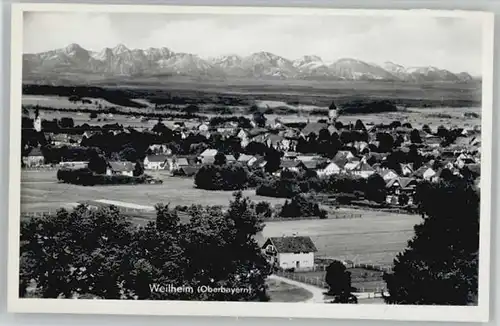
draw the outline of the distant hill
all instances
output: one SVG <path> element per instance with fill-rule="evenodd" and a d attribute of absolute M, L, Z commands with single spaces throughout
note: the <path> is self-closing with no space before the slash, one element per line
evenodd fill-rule
<path fill-rule="evenodd" d="M 153 76 L 198 76 L 223 78 L 232 77 L 245 78 L 323 80 L 375 80 L 413 82 L 468 82 L 474 79 L 471 75 L 465 72 L 455 73 L 434 67 L 404 67 L 395 63 L 387 62 L 381 66 L 350 58 L 343 58 L 331 63 L 324 62 L 319 56 L 308 55 L 296 60 L 292 60 L 267 52 L 257 52 L 245 57 L 230 55 L 206 59 L 190 53 L 177 53 L 168 48 L 129 49 L 122 44 L 96 52 L 87 50 L 76 44 L 71 44 L 64 48 L 40 53 L 23 55 L 23 76 L 50 83 L 56 77 L 71 79 L 116 77 Z"/>

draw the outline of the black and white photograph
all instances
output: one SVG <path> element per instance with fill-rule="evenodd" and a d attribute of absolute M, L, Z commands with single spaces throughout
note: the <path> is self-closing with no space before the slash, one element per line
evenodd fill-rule
<path fill-rule="evenodd" d="M 484 321 L 488 319 L 489 282 L 493 40 L 493 15 L 482 12 L 417 10 L 367 10 L 284 8 L 18 4 L 13 8 L 12 51 L 9 249 L 9 306 L 13 311 L 135 314 L 252 316 Z"/>

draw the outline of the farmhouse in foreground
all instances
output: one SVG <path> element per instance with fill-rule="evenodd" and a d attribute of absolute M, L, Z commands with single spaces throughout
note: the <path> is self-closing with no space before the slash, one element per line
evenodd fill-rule
<path fill-rule="evenodd" d="M 283 236 L 284 237 L 272 237 L 267 239 L 262 248 L 267 256 L 268 256 L 271 264 L 282 269 L 289 269 L 293 268 L 296 271 L 312 270 L 314 267 L 314 255 L 317 250 L 311 238 L 307 236 L 291 236 L 287 237 Z"/>

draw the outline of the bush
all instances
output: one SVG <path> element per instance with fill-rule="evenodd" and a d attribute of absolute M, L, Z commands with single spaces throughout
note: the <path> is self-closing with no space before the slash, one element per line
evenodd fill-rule
<path fill-rule="evenodd" d="M 273 210 L 269 202 L 264 201 L 258 202 L 255 207 L 255 212 L 265 218 L 271 218 L 273 214 Z"/>
<path fill-rule="evenodd" d="M 65 183 L 88 186 L 101 185 L 133 184 L 157 183 L 158 184 L 162 183 L 162 180 L 156 179 L 148 175 L 134 176 L 97 174 L 86 168 L 80 169 L 60 169 L 57 173 L 57 179 Z"/>
<path fill-rule="evenodd" d="M 319 178 L 315 172 L 313 173 L 308 172 L 300 173 L 284 170 L 281 174 L 279 178 L 267 179 L 261 180 L 265 182 L 259 185 L 256 190 L 257 195 L 282 198 L 291 198 L 300 193 L 307 193 L 312 191 L 319 192 L 326 191 L 328 185 L 324 180 Z"/>
<path fill-rule="evenodd" d="M 246 168 L 238 164 L 226 164 L 222 165 L 207 165 L 202 167 L 195 175 L 195 184 L 197 188 L 208 190 L 240 190 L 248 187 L 249 175 Z"/>
<path fill-rule="evenodd" d="M 317 216 L 321 218 L 326 218 L 326 211 L 320 209 L 318 204 L 313 200 L 311 198 L 304 195 L 298 195 L 294 196 L 290 202 L 286 200 L 279 214 L 282 217 L 292 217 L 290 218 L 299 217 L 306 217 Z"/>
<path fill-rule="evenodd" d="M 301 191 L 299 185 L 293 180 L 279 179 L 275 179 L 268 182 L 257 187 L 256 192 L 257 195 L 272 197 L 283 198 L 291 198 L 300 193 Z"/>

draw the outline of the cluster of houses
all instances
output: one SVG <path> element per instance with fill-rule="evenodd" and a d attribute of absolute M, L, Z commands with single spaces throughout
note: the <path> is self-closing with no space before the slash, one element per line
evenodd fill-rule
<path fill-rule="evenodd" d="M 444 166 L 437 169 L 431 160 L 416 170 L 412 164 L 402 164 L 399 172 L 386 168 L 383 162 L 390 153 L 379 153 L 372 150 L 380 145 L 377 135 L 382 132 L 400 140 L 400 150 L 407 153 L 412 143 L 411 134 L 415 132 L 409 124 L 372 125 L 364 129 L 367 141 L 354 141 L 342 145 L 346 148 L 352 148 L 356 154 L 349 150 L 340 150 L 331 160 L 316 154 L 305 154 L 297 153 L 297 145 L 301 142 L 307 142 L 311 137 L 318 139 L 327 130 L 329 135 L 336 133 L 340 136 L 344 130 L 359 130 L 351 124 L 340 126 L 333 120 L 321 122 L 310 122 L 301 128 L 283 124 L 278 120 L 267 123 L 266 127 L 239 128 L 237 123 L 230 121 L 215 127 L 205 122 L 188 129 L 183 123 L 174 124 L 172 128 L 184 138 L 190 135 L 201 135 L 209 139 L 213 133 L 218 132 L 222 138 L 237 137 L 243 149 L 251 143 L 259 143 L 284 153 L 279 168 L 274 174 L 279 175 L 283 170 L 295 171 L 314 170 L 321 178 L 339 174 L 346 174 L 367 178 L 377 172 L 386 182 L 388 192 L 396 195 L 402 192 L 409 193 L 417 180 L 439 180 L 442 169 L 447 169 L 456 175 L 465 166 L 479 175 L 480 159 L 480 128 L 465 128 L 459 129 L 461 133 L 454 143 L 444 148 L 440 146 L 443 138 L 429 131 L 418 130 L 419 136 L 422 142 L 418 147 L 419 154 L 424 156 L 429 154 L 440 159 Z M 166 170 L 177 176 L 194 176 L 201 166 L 214 163 L 218 150 L 213 148 L 206 149 L 198 155 L 173 155 L 167 144 L 151 144 L 144 162 L 144 170 Z M 267 162 L 263 156 L 234 153 L 236 155 L 225 155 L 226 163 L 239 163 L 253 169 L 265 168 Z M 82 135 L 49 134 L 46 138 L 55 146 L 78 146 L 84 137 L 91 137 L 90 131 Z M 107 174 L 132 175 L 135 164 L 130 162 L 109 162 Z M 44 158 L 40 148 L 34 148 L 22 159 L 26 168 L 43 165 Z M 64 162 L 60 165 L 72 164 L 81 167 L 80 163 Z M 397 196 L 392 199 L 388 197 L 388 201 L 393 202 Z"/>

